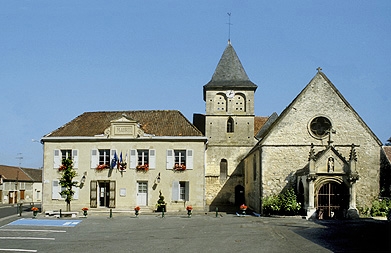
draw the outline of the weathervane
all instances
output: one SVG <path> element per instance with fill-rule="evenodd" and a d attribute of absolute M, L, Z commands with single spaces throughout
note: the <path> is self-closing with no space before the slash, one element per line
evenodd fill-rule
<path fill-rule="evenodd" d="M 230 28 L 232 24 L 230 21 L 231 19 L 231 13 L 229 13 L 231 12 L 227 13 L 229 17 L 229 20 L 227 24 L 228 24 L 228 29 L 229 27 L 228 34 L 228 40 L 230 44 Z"/>

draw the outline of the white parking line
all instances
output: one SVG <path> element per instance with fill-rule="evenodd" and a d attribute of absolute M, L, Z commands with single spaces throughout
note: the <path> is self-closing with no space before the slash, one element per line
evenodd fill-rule
<path fill-rule="evenodd" d="M 0 237 L 0 239 L 11 240 L 55 240 L 55 238 L 51 238 L 35 237 Z"/>
<path fill-rule="evenodd" d="M 67 231 L 61 230 L 35 230 L 19 229 L 1 229 L 0 227 L 0 232 L 3 231 L 8 232 L 6 231 L 19 232 L 45 232 L 60 233 L 64 233 Z"/>
<path fill-rule="evenodd" d="M 18 249 L 0 249 L 0 251 L 16 252 L 37 252 L 37 250 L 32 250 Z"/>

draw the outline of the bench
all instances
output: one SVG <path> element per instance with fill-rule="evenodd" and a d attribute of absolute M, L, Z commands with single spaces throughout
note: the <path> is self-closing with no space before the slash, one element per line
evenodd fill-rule
<path fill-rule="evenodd" d="M 59 218 L 60 218 L 60 212 L 62 217 L 70 217 L 74 218 L 77 217 L 78 213 L 79 212 L 63 211 L 65 212 L 61 211 L 62 212 L 58 211 L 46 211 L 45 214 L 45 216 L 53 216 Z"/>

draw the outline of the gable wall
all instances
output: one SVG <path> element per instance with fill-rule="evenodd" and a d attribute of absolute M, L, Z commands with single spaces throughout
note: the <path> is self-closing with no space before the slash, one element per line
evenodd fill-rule
<path fill-rule="evenodd" d="M 357 162 L 357 170 L 361 178 L 357 183 L 357 206 L 367 206 L 371 204 L 372 199 L 378 196 L 379 190 L 379 185 L 380 147 L 376 140 L 360 121 L 356 114 L 343 102 L 332 87 L 325 81 L 321 75 L 317 75 L 296 100 L 290 105 L 269 134 L 262 142 L 262 173 L 263 177 L 262 186 L 264 196 L 274 194 L 278 194 L 289 183 L 294 183 L 295 179 L 294 175 L 297 170 L 304 168 L 308 162 L 309 151 L 311 142 L 317 145 L 325 145 L 315 147 L 316 152 L 323 150 L 326 147 L 328 138 L 318 140 L 311 136 L 308 129 L 308 123 L 316 116 L 327 116 L 331 121 L 336 134 L 332 134 L 332 139 L 336 148 L 345 158 L 349 158 L 350 149 L 349 145 L 353 143 L 360 146 L 356 148 L 358 161 Z"/>

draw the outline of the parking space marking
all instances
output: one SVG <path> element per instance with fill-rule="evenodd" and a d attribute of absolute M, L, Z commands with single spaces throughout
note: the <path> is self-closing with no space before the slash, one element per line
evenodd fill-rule
<path fill-rule="evenodd" d="M 42 232 L 59 233 L 64 233 L 67 231 L 63 230 L 40 230 L 24 229 L 4 229 L 0 228 L 0 233 L 1 231 L 8 232 Z"/>
<path fill-rule="evenodd" d="M 7 226 L 12 225 L 10 226 L 16 225 L 35 226 L 49 226 L 68 227 L 73 227 L 79 224 L 82 220 L 66 220 L 58 219 L 54 220 L 50 219 L 24 219 L 24 218 L 12 222 L 7 225 Z"/>
<path fill-rule="evenodd" d="M 37 252 L 37 250 L 33 250 L 19 249 L 1 249 L 0 247 L 0 251 L 16 252 Z"/>
<path fill-rule="evenodd" d="M 51 238 L 37 237 L 0 237 L 0 239 L 11 240 L 55 240 L 55 238 Z"/>

